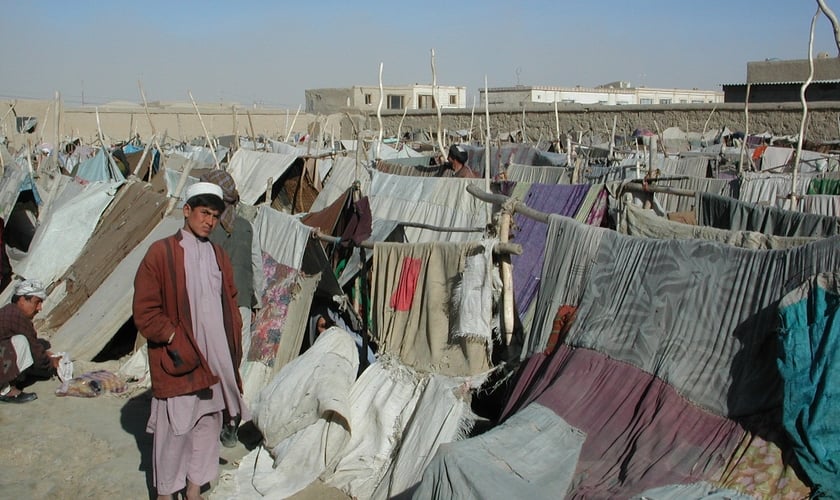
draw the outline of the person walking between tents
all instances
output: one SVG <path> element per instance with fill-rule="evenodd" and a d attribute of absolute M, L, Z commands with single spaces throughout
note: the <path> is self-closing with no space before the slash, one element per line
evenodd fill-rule
<path fill-rule="evenodd" d="M 170 499 L 184 488 L 186 499 L 199 499 L 201 487 L 217 477 L 220 452 L 219 438 L 223 424 L 223 411 L 232 419 L 250 420 L 250 414 L 242 398 L 242 384 L 238 369 L 242 355 L 241 321 L 230 259 L 223 249 L 207 240 L 225 207 L 221 188 L 213 183 L 199 182 L 187 188 L 183 210 L 184 226 L 176 234 L 153 243 L 139 266 L 134 282 L 133 315 L 138 331 L 148 340 L 148 355 L 153 397 L 147 431 L 153 434 L 153 475 L 158 499 Z"/>
<path fill-rule="evenodd" d="M 16 284 L 10 303 L 0 309 L 0 402 L 9 403 L 25 403 L 38 399 L 36 394 L 21 391 L 29 382 L 40 379 L 46 380 L 56 375 L 61 357 L 55 356 L 49 351 L 50 343 L 43 339 L 38 338 L 32 320 L 42 308 L 42 303 L 46 298 L 46 291 L 39 280 L 25 280 Z"/>

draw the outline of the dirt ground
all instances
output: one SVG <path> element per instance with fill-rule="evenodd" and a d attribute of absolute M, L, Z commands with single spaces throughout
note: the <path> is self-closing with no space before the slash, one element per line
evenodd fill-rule
<path fill-rule="evenodd" d="M 0 478 L 0 494 L 3 498 L 62 499 L 141 499 L 154 498 L 151 482 L 151 435 L 144 432 L 150 409 L 150 394 L 142 390 L 129 391 L 123 395 L 105 394 L 93 398 L 59 397 L 54 394 L 61 382 L 57 379 L 37 383 L 24 390 L 38 393 L 38 400 L 23 404 L 0 403 L 0 464 L 4 465 Z M 293 497 L 298 500 L 331 499 L 348 499 L 343 493 L 318 482 Z M 239 462 L 250 450 L 241 442 L 234 448 L 221 448 L 220 472 L 238 467 Z M 74 375 L 98 369 L 117 371 L 120 365 L 115 361 L 104 363 L 75 363 Z M 240 441 L 258 440 L 259 434 L 249 434 L 242 432 Z M 202 496 L 213 499 L 212 486 Z"/>

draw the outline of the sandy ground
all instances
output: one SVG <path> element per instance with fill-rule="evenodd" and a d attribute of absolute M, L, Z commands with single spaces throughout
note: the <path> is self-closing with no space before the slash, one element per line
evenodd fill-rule
<path fill-rule="evenodd" d="M 24 390 L 38 393 L 38 400 L 23 404 L 0 403 L 0 464 L 4 465 L 0 479 L 0 498 L 101 499 L 142 499 L 153 498 L 151 487 L 151 435 L 144 431 L 150 408 L 150 394 L 142 390 L 130 391 L 122 395 L 106 394 L 93 398 L 59 397 L 54 394 L 61 382 L 56 379 L 37 383 Z M 318 482 L 293 497 L 299 500 L 330 499 L 348 499 L 343 493 Z M 220 472 L 237 467 L 240 459 L 250 450 L 241 442 L 234 448 L 221 448 Z M 95 364 L 75 362 L 75 375 L 97 369 L 106 369 L 116 373 L 119 366 L 117 362 Z M 213 498 L 212 488 L 203 494 L 205 498 Z M 247 441 L 248 436 L 246 431 L 239 441 Z"/>

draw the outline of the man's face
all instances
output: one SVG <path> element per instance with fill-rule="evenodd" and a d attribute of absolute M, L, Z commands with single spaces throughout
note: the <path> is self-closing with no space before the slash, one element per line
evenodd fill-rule
<path fill-rule="evenodd" d="M 183 210 L 185 221 L 185 228 L 198 238 L 207 238 L 215 227 L 219 220 L 220 212 L 210 207 L 202 206 L 194 208 L 185 203 Z"/>
<path fill-rule="evenodd" d="M 43 302 L 41 298 L 33 296 L 24 296 L 19 299 L 17 303 L 18 306 L 27 318 L 32 319 L 41 311 Z"/>

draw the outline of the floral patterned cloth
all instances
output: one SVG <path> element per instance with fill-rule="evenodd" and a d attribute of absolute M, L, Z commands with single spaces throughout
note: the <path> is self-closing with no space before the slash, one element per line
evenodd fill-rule
<path fill-rule="evenodd" d="M 719 481 L 720 486 L 763 499 L 794 499 L 809 498 L 810 490 L 797 475 L 791 464 L 795 459 L 790 443 L 781 426 L 778 415 L 760 415 L 749 419 L 743 424 L 751 430 L 746 433 L 740 445 L 733 454 Z"/>
<path fill-rule="evenodd" d="M 263 252 L 263 264 L 265 283 L 265 294 L 263 300 L 264 307 L 258 313 L 252 327 L 252 336 L 250 348 L 247 355 L 247 361 L 259 361 L 264 363 L 268 366 L 273 366 L 287 317 L 289 305 L 298 289 L 297 279 L 299 274 L 298 270 L 275 261 L 271 256 Z"/>

